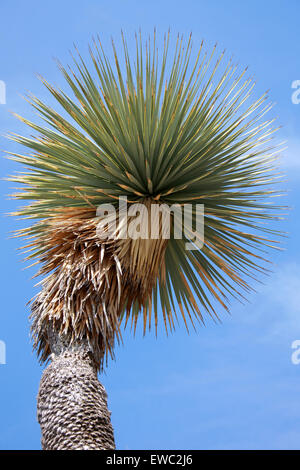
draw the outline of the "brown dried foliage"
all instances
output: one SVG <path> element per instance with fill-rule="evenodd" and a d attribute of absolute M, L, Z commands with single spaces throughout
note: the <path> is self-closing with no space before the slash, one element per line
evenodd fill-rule
<path fill-rule="evenodd" d="M 38 240 L 45 250 L 41 258 L 42 266 L 38 274 L 48 276 L 41 281 L 42 289 L 32 302 L 32 326 L 34 342 L 42 361 L 46 361 L 51 353 L 47 331 L 49 326 L 70 339 L 70 343 L 86 338 L 92 347 L 96 361 L 101 368 L 105 353 L 109 352 L 112 357 L 115 339 L 121 340 L 120 324 L 125 312 L 126 323 L 130 316 L 133 303 L 137 301 L 140 309 L 151 303 L 152 289 L 159 275 L 164 280 L 164 257 L 167 241 L 160 238 L 155 240 L 130 239 L 108 240 L 100 239 L 96 231 L 99 220 L 94 208 L 62 208 L 49 219 L 47 234 Z"/>

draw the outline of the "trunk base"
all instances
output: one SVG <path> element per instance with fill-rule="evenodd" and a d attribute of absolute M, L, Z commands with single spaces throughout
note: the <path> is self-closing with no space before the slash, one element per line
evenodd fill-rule
<path fill-rule="evenodd" d="M 42 435 L 42 449 L 47 450 L 110 450 L 115 449 L 114 435 L 110 419 L 110 413 L 107 408 L 107 395 L 105 389 L 98 380 L 96 366 L 90 353 L 86 351 L 71 350 L 61 352 L 57 355 L 52 353 L 52 362 L 44 371 L 41 381 L 38 396 L 38 421 L 41 427 Z"/>

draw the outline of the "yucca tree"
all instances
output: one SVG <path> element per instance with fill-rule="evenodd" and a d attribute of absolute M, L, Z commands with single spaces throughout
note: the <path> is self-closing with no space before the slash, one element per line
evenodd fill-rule
<path fill-rule="evenodd" d="M 191 62 L 192 44 L 191 37 L 186 41 L 179 37 L 171 54 L 168 34 L 165 38 L 163 50 L 159 55 L 155 35 L 144 44 L 141 35 L 136 37 L 136 54 L 131 58 L 123 35 L 123 52 L 121 61 L 113 44 L 113 62 L 107 57 L 98 38 L 90 49 L 90 65 L 76 52 L 72 69 L 59 66 L 73 96 L 40 79 L 63 110 L 62 115 L 31 94 L 28 99 L 46 125 L 38 124 L 19 118 L 37 133 L 31 138 L 12 134 L 13 140 L 31 149 L 32 153 L 25 155 L 13 153 L 9 157 L 27 167 L 26 171 L 10 179 L 25 186 L 14 197 L 30 201 L 16 215 L 35 220 L 34 224 L 18 232 L 27 239 L 28 258 L 40 263 L 41 289 L 32 302 L 32 328 L 35 346 L 42 362 L 51 361 L 43 374 L 38 397 L 38 418 L 42 432 L 43 449 L 113 449 L 115 445 L 105 391 L 96 376 L 108 354 L 113 357 L 115 342 L 121 338 L 121 323 L 131 321 L 134 331 L 140 316 L 145 333 L 154 321 L 156 331 L 160 314 L 166 331 L 173 331 L 180 313 L 186 326 L 204 323 L 206 313 L 216 320 L 220 309 L 227 309 L 230 297 L 241 299 L 252 289 L 250 280 L 266 270 L 265 248 L 277 246 L 279 232 L 267 227 L 267 221 L 279 218 L 279 208 L 269 198 L 279 194 L 272 184 L 279 178 L 276 168 L 277 150 L 272 142 L 275 125 L 264 117 L 271 107 L 266 94 L 252 100 L 254 82 L 230 60 L 225 62 L 224 53 L 218 56 L 216 46 L 207 54 L 202 47 Z M 139 202 L 147 206 L 204 204 L 204 244 L 201 249 L 185 250 L 189 236 L 164 238 L 161 230 L 157 239 L 103 238 L 96 232 L 99 225 L 98 206 L 109 203 L 116 207 L 119 222 L 123 220 L 118 207 L 120 196 L 127 198 L 128 204 Z"/>

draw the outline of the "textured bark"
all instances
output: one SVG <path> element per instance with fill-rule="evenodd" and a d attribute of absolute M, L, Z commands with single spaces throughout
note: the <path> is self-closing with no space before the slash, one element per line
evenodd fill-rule
<path fill-rule="evenodd" d="M 52 335 L 51 348 L 53 352 L 51 356 L 52 362 L 44 371 L 41 381 L 38 396 L 38 421 L 41 427 L 42 437 L 42 449 L 47 450 L 106 450 L 115 448 L 113 430 L 110 419 L 110 413 L 107 408 L 107 395 L 105 390 L 98 380 L 97 375 L 97 368 L 90 350 L 87 344 L 83 343 L 79 345 L 66 346 L 57 336 Z"/>

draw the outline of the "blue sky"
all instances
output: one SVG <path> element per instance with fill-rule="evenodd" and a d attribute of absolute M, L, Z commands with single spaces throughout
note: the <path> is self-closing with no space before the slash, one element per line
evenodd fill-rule
<path fill-rule="evenodd" d="M 121 28 L 129 38 L 140 26 L 144 34 L 151 33 L 156 25 L 159 35 L 171 28 L 171 33 L 193 34 L 195 47 L 204 39 L 208 47 L 218 42 L 220 50 L 225 49 L 243 66 L 249 65 L 249 73 L 257 79 L 257 95 L 270 88 L 270 96 L 277 104 L 274 112 L 283 126 L 278 135 L 279 140 L 288 140 L 289 148 L 283 152 L 283 165 L 289 181 L 282 186 L 290 190 L 285 200 L 292 208 L 288 221 L 283 223 L 281 228 L 290 232 L 284 251 L 272 253 L 273 274 L 259 286 L 246 306 L 232 302 L 230 316 L 222 314 L 222 326 L 208 321 L 206 327 L 188 336 L 182 326 L 168 339 L 162 329 L 157 339 L 151 334 L 143 339 L 140 331 L 134 339 L 128 330 L 124 335 L 124 345 L 117 348 L 115 362 L 110 362 L 102 381 L 107 389 L 117 445 L 122 449 L 300 449 L 300 365 L 291 363 L 292 342 L 300 338 L 300 256 L 298 247 L 300 163 L 300 106 L 292 103 L 292 82 L 300 79 L 299 30 L 300 6 L 298 0 L 233 1 L 165 0 L 139 1 L 53 0 L 49 2 L 15 0 L 0 3 L 0 80 L 5 81 L 7 88 L 6 105 L 0 105 L 1 150 L 15 150 L 16 146 L 2 136 L 9 131 L 27 133 L 26 129 L 9 114 L 10 110 L 32 118 L 32 111 L 22 97 L 28 90 L 51 102 L 35 75 L 39 73 L 55 85 L 64 83 L 52 57 L 58 57 L 63 63 L 70 62 L 69 53 L 74 41 L 84 54 L 92 35 L 99 33 L 107 49 L 111 35 L 119 41 Z M 11 184 L 2 181 L 1 188 L 1 288 L 0 339 L 6 343 L 6 365 L 0 365 L 0 449 L 40 449 L 40 433 L 36 418 L 36 398 L 41 370 L 30 344 L 27 301 L 34 295 L 33 270 L 25 270 L 16 240 L 9 239 L 9 232 L 22 224 L 4 215 L 17 205 L 7 198 Z M 15 164 L 1 158 L 1 176 L 20 170 Z"/>

